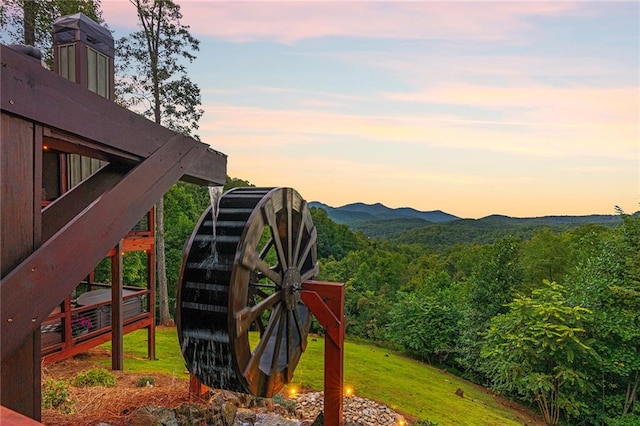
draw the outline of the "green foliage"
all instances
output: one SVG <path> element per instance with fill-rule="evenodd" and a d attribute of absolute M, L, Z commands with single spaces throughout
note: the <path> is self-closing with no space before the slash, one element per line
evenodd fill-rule
<path fill-rule="evenodd" d="M 595 355 L 592 349 L 579 338 L 584 334 L 583 324 L 591 311 L 579 306 L 569 306 L 566 301 L 564 288 L 558 284 L 545 281 L 544 286 L 533 291 L 532 297 L 520 296 L 508 304 L 509 311 L 493 318 L 482 349 L 482 356 L 489 361 L 485 366 L 488 375 L 493 378 L 495 389 L 512 392 L 537 405 L 547 425 L 559 425 L 561 412 L 573 417 L 578 416 L 582 407 L 576 396 L 591 389 L 588 376 L 581 368 L 582 363 Z"/>
<path fill-rule="evenodd" d="M 599 424 L 613 418 L 623 418 L 637 409 L 640 386 L 640 283 L 638 269 L 640 262 L 640 216 L 622 215 L 623 226 L 605 234 L 593 232 L 582 235 L 580 242 L 580 258 L 576 269 L 569 280 L 570 300 L 594 311 L 593 318 L 585 326 L 594 348 L 601 355 L 598 360 L 585 364 L 584 369 L 598 386 L 597 392 L 583 396 L 582 401 L 588 408 L 588 424 Z"/>
<path fill-rule="evenodd" d="M 608 418 L 606 424 L 609 426 L 636 426 L 640 425 L 640 414 L 637 415 L 633 414 L 628 415 L 620 416 L 613 418 Z"/>
<path fill-rule="evenodd" d="M 288 400 L 281 394 L 277 394 L 272 397 L 273 402 L 281 406 L 287 410 L 292 414 L 295 414 L 296 402 L 297 401 L 292 400 Z"/>
<path fill-rule="evenodd" d="M 506 304 L 511 301 L 514 294 L 521 286 L 523 273 L 520 263 L 520 243 L 515 237 L 507 237 L 491 245 L 481 248 L 469 278 L 466 306 L 460 320 L 461 335 L 457 361 L 465 371 L 466 377 L 486 383 L 487 378 L 483 374 L 484 368 L 480 352 L 482 344 L 481 333 L 485 332 L 488 328 L 491 318 L 508 310 Z"/>
<path fill-rule="evenodd" d="M 572 252 L 568 247 L 570 242 L 569 237 L 570 234 L 553 232 L 550 228 L 545 227 L 535 231 L 531 239 L 522 244 L 522 253 L 521 263 L 524 274 L 524 281 L 528 287 L 535 288 L 538 284 L 544 280 L 564 282 L 568 272 L 572 267 L 574 262 L 570 256 Z"/>
<path fill-rule="evenodd" d="M 149 376 L 142 376 L 137 380 L 136 385 L 138 387 L 142 387 L 151 386 L 155 385 L 155 380 L 153 377 Z"/>
<path fill-rule="evenodd" d="M 331 258 L 340 260 L 346 256 L 349 252 L 357 250 L 363 245 L 362 236 L 359 237 L 355 234 L 345 225 L 339 225 L 332 221 L 328 216 L 326 211 L 322 209 L 313 207 L 310 210 L 314 225 L 316 227 L 319 238 L 317 244 L 318 257 L 327 259 Z"/>
<path fill-rule="evenodd" d="M 440 252 L 444 251 L 455 245 L 488 245 L 510 236 L 514 236 L 523 240 L 529 240 L 537 232 L 544 227 L 555 233 L 572 230 L 584 226 L 612 227 L 620 224 L 620 219 L 614 215 L 573 216 L 553 216 L 537 218 L 514 218 L 503 216 L 494 215 L 480 219 L 462 219 L 441 223 L 429 223 L 424 220 L 409 218 L 368 221 L 346 220 L 339 220 L 354 231 L 364 233 L 367 237 L 387 240 L 400 244 L 420 244 Z"/>
<path fill-rule="evenodd" d="M 72 382 L 74 386 L 81 387 L 90 387 L 97 386 L 112 387 L 116 385 L 116 380 L 114 375 L 110 372 L 101 368 L 96 368 L 84 371 L 77 374 L 74 377 Z"/>
<path fill-rule="evenodd" d="M 389 340 L 405 348 L 407 352 L 418 359 L 425 360 L 431 363 L 435 357 L 441 364 L 455 350 L 458 334 L 456 317 L 451 308 L 438 301 L 435 297 L 423 296 L 412 294 L 403 294 L 391 309 L 389 329 Z"/>
<path fill-rule="evenodd" d="M 72 399 L 68 382 L 63 380 L 47 379 L 43 384 L 41 393 L 42 403 L 42 407 L 48 409 L 55 409 L 67 414 L 73 413 L 73 404 L 76 402 Z"/>

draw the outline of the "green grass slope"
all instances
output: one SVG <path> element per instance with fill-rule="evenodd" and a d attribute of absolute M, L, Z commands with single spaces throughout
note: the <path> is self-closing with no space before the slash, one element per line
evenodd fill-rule
<path fill-rule="evenodd" d="M 404 414 L 417 419 L 428 419 L 441 425 L 495 425 L 520 425 L 526 422 L 531 425 L 533 420 L 527 413 L 509 407 L 481 388 L 437 369 L 388 350 L 362 343 L 346 342 L 344 357 L 344 384 L 353 388 L 356 395 L 380 402 Z M 124 348 L 125 352 L 124 369 L 130 372 L 155 372 L 186 378 L 184 363 L 179 351 L 176 328 L 159 327 L 157 331 L 157 361 L 146 360 L 146 331 L 142 330 L 124 336 Z M 296 369 L 292 386 L 323 390 L 324 338 L 310 336 L 306 351 Z M 459 397 L 455 393 L 458 388 L 464 391 L 464 398 Z M 104 359 L 104 366 L 110 366 L 110 359 Z M 109 342 L 104 347 L 110 348 Z"/>

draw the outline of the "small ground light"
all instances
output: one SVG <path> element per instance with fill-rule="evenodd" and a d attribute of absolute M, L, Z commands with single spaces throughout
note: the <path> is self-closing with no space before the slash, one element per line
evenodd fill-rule
<path fill-rule="evenodd" d="M 344 390 L 344 392 L 345 396 L 349 397 L 353 395 L 354 391 L 352 387 L 350 386 L 346 386 Z"/>
<path fill-rule="evenodd" d="M 288 393 L 290 397 L 295 397 L 297 395 L 298 391 L 299 390 L 295 387 L 293 386 L 289 388 Z"/>
<path fill-rule="evenodd" d="M 398 426 L 406 426 L 406 423 L 404 419 L 400 418 L 399 420 L 398 418 Z"/>

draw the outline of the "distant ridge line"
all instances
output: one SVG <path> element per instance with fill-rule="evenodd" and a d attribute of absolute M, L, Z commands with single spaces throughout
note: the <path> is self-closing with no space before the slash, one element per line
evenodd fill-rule
<path fill-rule="evenodd" d="M 310 207 L 314 207 L 324 209 L 333 220 L 339 223 L 346 223 L 362 221 L 372 221 L 402 219 L 419 219 L 433 223 L 438 223 L 449 222 L 460 219 L 459 217 L 439 210 L 429 211 L 420 211 L 410 207 L 390 208 L 380 203 L 370 204 L 359 202 L 349 204 L 339 207 L 332 207 L 326 204 L 316 201 L 309 202 Z"/>

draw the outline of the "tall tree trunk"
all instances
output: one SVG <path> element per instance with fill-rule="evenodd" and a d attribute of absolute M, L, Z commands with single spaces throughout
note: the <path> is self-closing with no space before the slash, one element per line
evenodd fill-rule
<path fill-rule="evenodd" d="M 24 40 L 24 44 L 34 46 L 35 44 L 35 23 L 37 12 L 37 7 L 36 0 L 24 0 L 23 7 L 24 18 L 23 19 Z"/>
<path fill-rule="evenodd" d="M 170 315 L 169 306 L 168 289 L 166 272 L 165 257 L 164 220 L 164 203 L 162 197 L 156 204 L 155 210 L 156 212 L 156 247 L 157 269 L 157 276 L 159 305 L 159 318 L 158 323 L 161 325 L 174 325 Z"/>
<path fill-rule="evenodd" d="M 624 402 L 623 415 L 624 416 L 630 413 L 633 409 L 636 401 L 636 397 L 637 393 L 640 383 L 640 370 L 636 371 L 635 379 L 633 382 L 629 382 L 628 384 Z"/>

